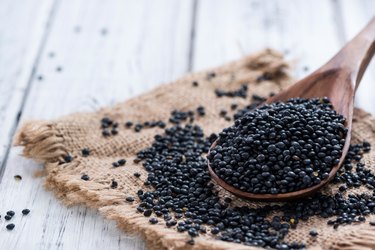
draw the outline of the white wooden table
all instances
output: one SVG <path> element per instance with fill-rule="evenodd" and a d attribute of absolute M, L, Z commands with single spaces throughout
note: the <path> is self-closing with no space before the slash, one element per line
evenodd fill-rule
<path fill-rule="evenodd" d="M 28 119 L 51 119 L 77 111 L 94 111 L 103 106 L 112 104 L 151 89 L 157 85 L 174 79 L 189 71 L 215 66 L 267 47 L 275 48 L 287 53 L 287 58 L 291 60 L 297 59 L 295 77 L 302 77 L 326 61 L 349 39 L 360 30 L 375 13 L 375 0 L 318 0 L 310 1 L 288 0 L 281 1 L 273 0 L 154 0 L 0 0 L 0 179 L 0 249 L 144 249 L 145 245 L 140 238 L 128 236 L 117 229 L 115 223 L 103 219 L 94 211 L 81 207 L 65 208 L 50 192 L 44 191 L 42 179 L 33 177 L 34 172 L 41 169 L 41 165 L 21 157 L 19 149 L 10 147 L 13 135 L 21 122 Z M 368 69 L 358 92 L 356 104 L 375 114 L 375 62 Z M 18 212 L 12 221 L 16 226 L 14 230 L 9 232 L 5 229 L 4 215 L 10 208 Z M 31 208 L 30 216 L 22 217 L 19 212 L 24 208 Z M 13 179 L 17 173 L 24 179 L 18 182 Z"/>

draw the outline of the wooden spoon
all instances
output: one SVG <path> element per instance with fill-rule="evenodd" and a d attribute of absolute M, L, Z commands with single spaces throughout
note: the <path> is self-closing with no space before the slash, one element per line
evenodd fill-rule
<path fill-rule="evenodd" d="M 284 102 L 291 98 L 299 97 L 304 98 L 329 97 L 337 113 L 343 115 L 346 119 L 345 125 L 348 129 L 346 140 L 342 153 L 339 164 L 333 167 L 327 179 L 323 180 L 320 184 L 304 189 L 288 193 L 274 194 L 258 194 L 245 192 L 235 188 L 222 180 L 215 174 L 208 161 L 208 169 L 213 179 L 221 186 L 235 195 L 252 200 L 275 201 L 290 200 L 299 198 L 310 195 L 317 191 L 329 182 L 333 178 L 343 162 L 350 146 L 352 123 L 354 100 L 355 93 L 363 75 L 371 59 L 375 52 L 375 16 L 364 29 L 348 43 L 330 60 L 320 68 L 311 74 L 280 93 L 268 99 L 265 103 Z M 217 145 L 217 140 L 212 144 L 211 149 Z"/>

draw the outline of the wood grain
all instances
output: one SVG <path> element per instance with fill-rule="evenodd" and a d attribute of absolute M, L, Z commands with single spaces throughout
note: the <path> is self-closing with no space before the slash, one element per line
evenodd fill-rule
<path fill-rule="evenodd" d="M 25 95 L 27 94 L 30 84 L 30 78 L 33 73 L 34 65 L 38 59 L 43 42 L 47 36 L 48 28 L 47 21 L 51 18 L 51 14 L 54 8 L 54 1 L 42 0 L 1 0 L 0 3 L 0 126 L 1 130 L 0 141 L 0 178 L 5 168 L 5 157 L 8 151 L 10 142 L 12 138 L 20 111 L 22 110 Z"/>

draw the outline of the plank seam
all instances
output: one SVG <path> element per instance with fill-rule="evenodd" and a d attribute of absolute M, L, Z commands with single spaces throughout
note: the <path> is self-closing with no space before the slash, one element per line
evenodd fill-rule
<path fill-rule="evenodd" d="M 337 0 L 331 0 L 331 5 L 332 5 L 334 21 L 336 25 L 337 35 L 338 39 L 341 44 L 341 45 L 345 44 L 348 38 L 345 29 L 344 20 L 342 8 L 341 3 L 341 1 Z"/>
<path fill-rule="evenodd" d="M 194 0 L 192 6 L 192 18 L 191 23 L 190 40 L 190 44 L 188 58 L 188 72 L 192 71 L 193 67 L 194 55 L 195 42 L 196 22 L 198 6 L 198 0 Z"/>
<path fill-rule="evenodd" d="M 46 26 L 41 39 L 39 47 L 38 46 L 37 52 L 30 74 L 29 78 L 28 78 L 24 94 L 19 108 L 18 113 L 11 130 L 10 130 L 8 143 L 7 144 L 7 149 L 5 150 L 4 159 L 0 167 L 0 183 L 1 183 L 5 170 L 9 155 L 12 145 L 12 141 L 15 133 L 20 121 L 21 115 L 22 117 L 22 112 L 26 104 L 27 99 L 29 95 L 36 72 L 38 66 L 47 41 L 47 39 L 50 33 L 55 14 L 57 10 L 59 0 L 54 0 L 54 1 L 48 15 Z"/>

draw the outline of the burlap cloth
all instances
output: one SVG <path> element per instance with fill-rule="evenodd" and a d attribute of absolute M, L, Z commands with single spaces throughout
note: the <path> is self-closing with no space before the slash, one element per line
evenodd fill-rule
<path fill-rule="evenodd" d="M 27 121 L 20 129 L 15 139 L 15 145 L 23 146 L 23 155 L 45 164 L 45 187 L 54 192 L 58 198 L 68 205 L 82 204 L 97 209 L 106 217 L 117 221 L 120 228 L 128 232 L 142 235 L 148 244 L 149 249 L 255 249 L 248 246 L 216 240 L 210 233 L 196 238 L 194 247 L 185 243 L 191 238 L 186 233 L 179 233 L 173 228 L 167 228 L 163 222 L 156 225 L 150 225 L 147 218 L 136 212 L 137 201 L 129 205 L 124 198 L 130 195 L 136 197 L 137 190 L 146 188 L 143 184 L 147 174 L 142 165 L 133 163 L 136 153 L 150 145 L 155 134 L 164 132 L 159 128 L 145 129 L 138 133 L 124 127 L 124 123 L 129 120 L 136 122 L 155 120 L 167 121 L 173 109 L 183 110 L 194 109 L 200 105 L 206 107 L 206 116 L 196 119 L 196 123 L 202 126 L 206 135 L 220 131 L 232 123 L 219 116 L 220 109 L 230 110 L 229 105 L 236 102 L 240 108 L 248 104 L 252 94 L 268 96 L 270 92 L 276 92 L 292 83 L 292 79 L 287 72 L 288 66 L 281 54 L 271 50 L 266 50 L 254 55 L 250 56 L 211 70 L 189 74 L 171 84 L 163 85 L 147 93 L 111 107 L 104 108 L 94 113 L 77 113 L 52 121 Z M 301 222 L 295 230 L 291 229 L 285 240 L 305 242 L 310 249 L 375 249 L 375 227 L 371 227 L 368 222 L 355 225 L 341 226 L 336 230 L 326 224 L 326 219 L 314 217 L 305 222 Z M 353 142 L 366 140 L 375 145 L 375 118 L 360 109 L 355 109 L 353 132 Z M 248 99 L 227 97 L 217 98 L 214 92 L 217 87 L 226 90 L 237 89 L 244 83 L 248 84 Z M 101 135 L 100 120 L 106 116 L 120 123 L 118 135 L 107 138 Z M 367 166 L 375 163 L 375 149 L 364 156 L 363 161 Z M 112 168 L 111 163 L 125 157 L 128 161 L 125 167 Z M 257 206 L 262 205 L 235 198 L 232 205 L 246 204 Z M 317 229 L 319 236 L 315 241 L 307 235 L 311 228 Z M 67 154 L 73 155 L 73 161 L 69 163 L 59 164 Z M 81 152 L 83 148 L 91 149 L 90 157 L 82 157 Z M 271 76 L 272 80 L 255 80 L 264 74 Z M 118 188 L 113 190 L 110 186 L 114 178 L 118 183 Z M 80 178 L 84 174 L 90 175 L 90 181 L 84 181 Z M 134 171 L 142 174 L 140 179 L 133 176 Z M 192 87 L 192 81 L 198 81 L 199 87 Z M 231 195 L 220 189 L 220 195 Z M 329 186 L 324 192 L 330 192 L 333 187 Z M 212 72 L 216 73 L 215 78 L 208 75 Z M 375 216 L 369 216 L 368 221 L 375 218 Z"/>

